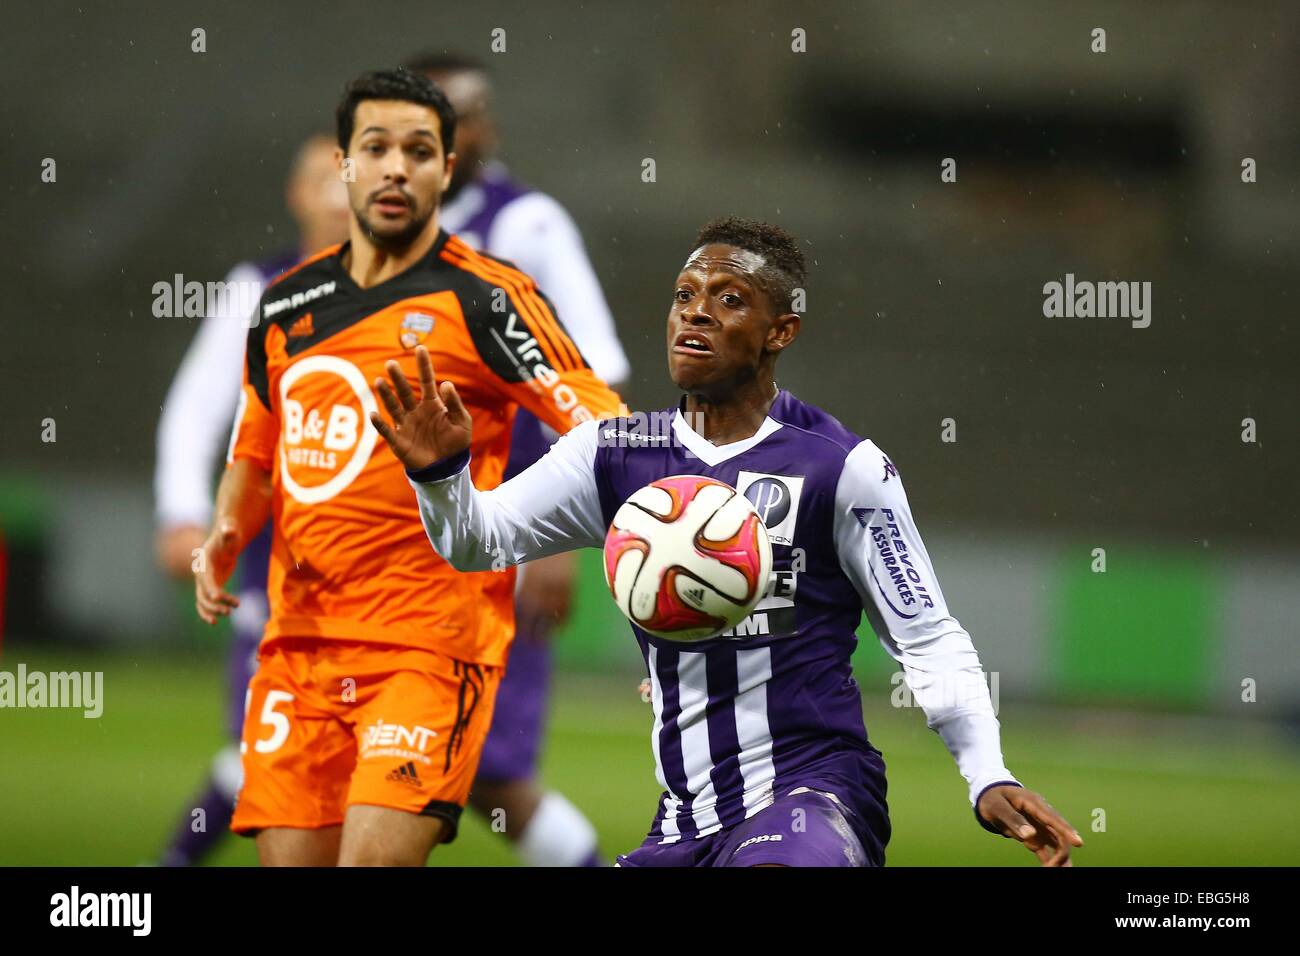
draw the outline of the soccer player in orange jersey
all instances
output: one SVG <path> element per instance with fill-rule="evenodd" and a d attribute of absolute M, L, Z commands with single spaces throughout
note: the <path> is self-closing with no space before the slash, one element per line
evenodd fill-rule
<path fill-rule="evenodd" d="M 415 497 L 401 465 L 366 420 L 377 408 L 370 385 L 392 361 L 416 379 L 415 348 L 429 349 L 442 377 L 454 382 L 474 421 L 475 480 L 483 487 L 499 484 L 508 454 L 514 414 L 521 405 L 560 432 L 623 408 L 618 396 L 596 377 L 531 279 L 500 260 L 476 252 L 438 227 L 438 206 L 454 165 L 455 114 L 442 93 L 423 76 L 400 71 L 368 73 L 350 84 L 338 108 L 338 159 L 354 216 L 348 242 L 319 253 L 266 289 L 248 341 L 244 390 L 202 569 L 196 576 L 197 612 L 210 624 L 239 603 L 223 587 L 241 547 L 270 518 L 274 532 L 268 588 L 271 612 L 249 693 L 241 745 L 244 779 L 231 829 L 255 837 L 263 865 L 421 865 L 434 845 L 452 840 L 472 781 L 513 629 L 513 577 L 503 554 L 498 570 L 459 574 L 427 547 Z"/>

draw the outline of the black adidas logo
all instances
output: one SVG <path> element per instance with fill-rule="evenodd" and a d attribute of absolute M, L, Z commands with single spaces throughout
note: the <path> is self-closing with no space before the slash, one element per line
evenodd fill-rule
<path fill-rule="evenodd" d="M 386 779 L 397 782 L 407 783 L 417 787 L 422 786 L 422 782 L 419 777 L 414 763 L 409 761 L 387 774 Z"/>
<path fill-rule="evenodd" d="M 697 587 L 685 588 L 685 596 L 698 606 L 703 603 L 705 593 L 703 588 Z"/>

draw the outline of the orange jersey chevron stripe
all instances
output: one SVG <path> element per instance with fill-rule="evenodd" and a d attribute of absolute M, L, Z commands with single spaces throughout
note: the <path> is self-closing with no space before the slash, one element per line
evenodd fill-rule
<path fill-rule="evenodd" d="M 472 249 L 453 235 L 442 254 L 445 259 L 507 291 L 514 302 L 518 303 L 530 326 L 544 343 L 547 355 L 557 370 L 581 367 L 585 363 L 574 344 L 560 326 L 550 305 L 538 291 L 531 277 L 495 259 Z"/>

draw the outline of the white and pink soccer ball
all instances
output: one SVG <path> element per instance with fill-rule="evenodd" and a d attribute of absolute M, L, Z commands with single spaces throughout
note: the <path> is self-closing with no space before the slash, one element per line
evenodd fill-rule
<path fill-rule="evenodd" d="M 749 501 L 728 484 L 706 477 L 687 475 L 659 479 L 633 493 L 616 513 L 604 541 L 605 578 L 618 607 L 635 625 L 658 637 L 681 642 L 702 641 L 733 627 L 750 614 L 766 590 L 772 567 L 772 549 L 765 525 Z"/>

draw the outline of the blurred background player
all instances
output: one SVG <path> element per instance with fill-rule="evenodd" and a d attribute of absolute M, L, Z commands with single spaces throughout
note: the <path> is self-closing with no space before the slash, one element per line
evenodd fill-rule
<path fill-rule="evenodd" d="M 498 140 L 492 112 L 492 86 L 485 67 L 474 59 L 447 53 L 410 59 L 405 68 L 424 74 L 445 92 L 457 114 L 456 166 L 440 212 L 442 227 L 474 247 L 510 262 L 533 278 L 554 304 L 567 329 L 598 376 L 619 391 L 631 371 L 605 299 L 575 222 L 555 199 L 514 180 L 494 155 Z M 536 779 L 551 670 L 550 637 L 569 613 L 575 581 L 576 555 L 570 552 L 535 561 L 519 569 L 515 603 L 517 629 L 469 804 L 490 820 L 498 807 L 504 811 L 505 833 L 524 863 L 533 866 L 600 865 L 596 832 L 583 813 L 559 792 L 545 790 Z M 504 481 L 513 477 L 544 455 L 556 435 L 529 412 L 521 408 L 516 418 Z"/>
<path fill-rule="evenodd" d="M 228 439 L 240 391 L 249 316 L 237 313 L 236 302 L 257 301 L 268 282 L 309 255 L 348 238 L 348 198 L 334 159 L 335 141 L 329 134 L 317 134 L 305 141 L 297 152 L 286 185 L 286 205 L 298 228 L 299 246 L 266 258 L 238 263 L 225 279 L 229 288 L 252 287 L 245 295 L 230 296 L 204 318 L 168 392 L 158 429 L 155 492 L 157 524 L 156 547 L 159 564 L 171 577 L 192 582 L 193 553 L 202 546 L 211 522 L 214 466 Z M 267 616 L 266 586 L 270 544 L 269 526 L 243 553 L 239 573 L 240 606 L 232 618 L 233 639 L 230 652 L 228 726 L 232 742 L 215 755 L 204 789 L 188 804 L 160 861 L 163 866 L 194 865 L 227 833 L 241 776 L 238 741 L 243 720 L 246 691 Z M 196 831 L 193 809 L 204 810 L 204 826 Z"/>

